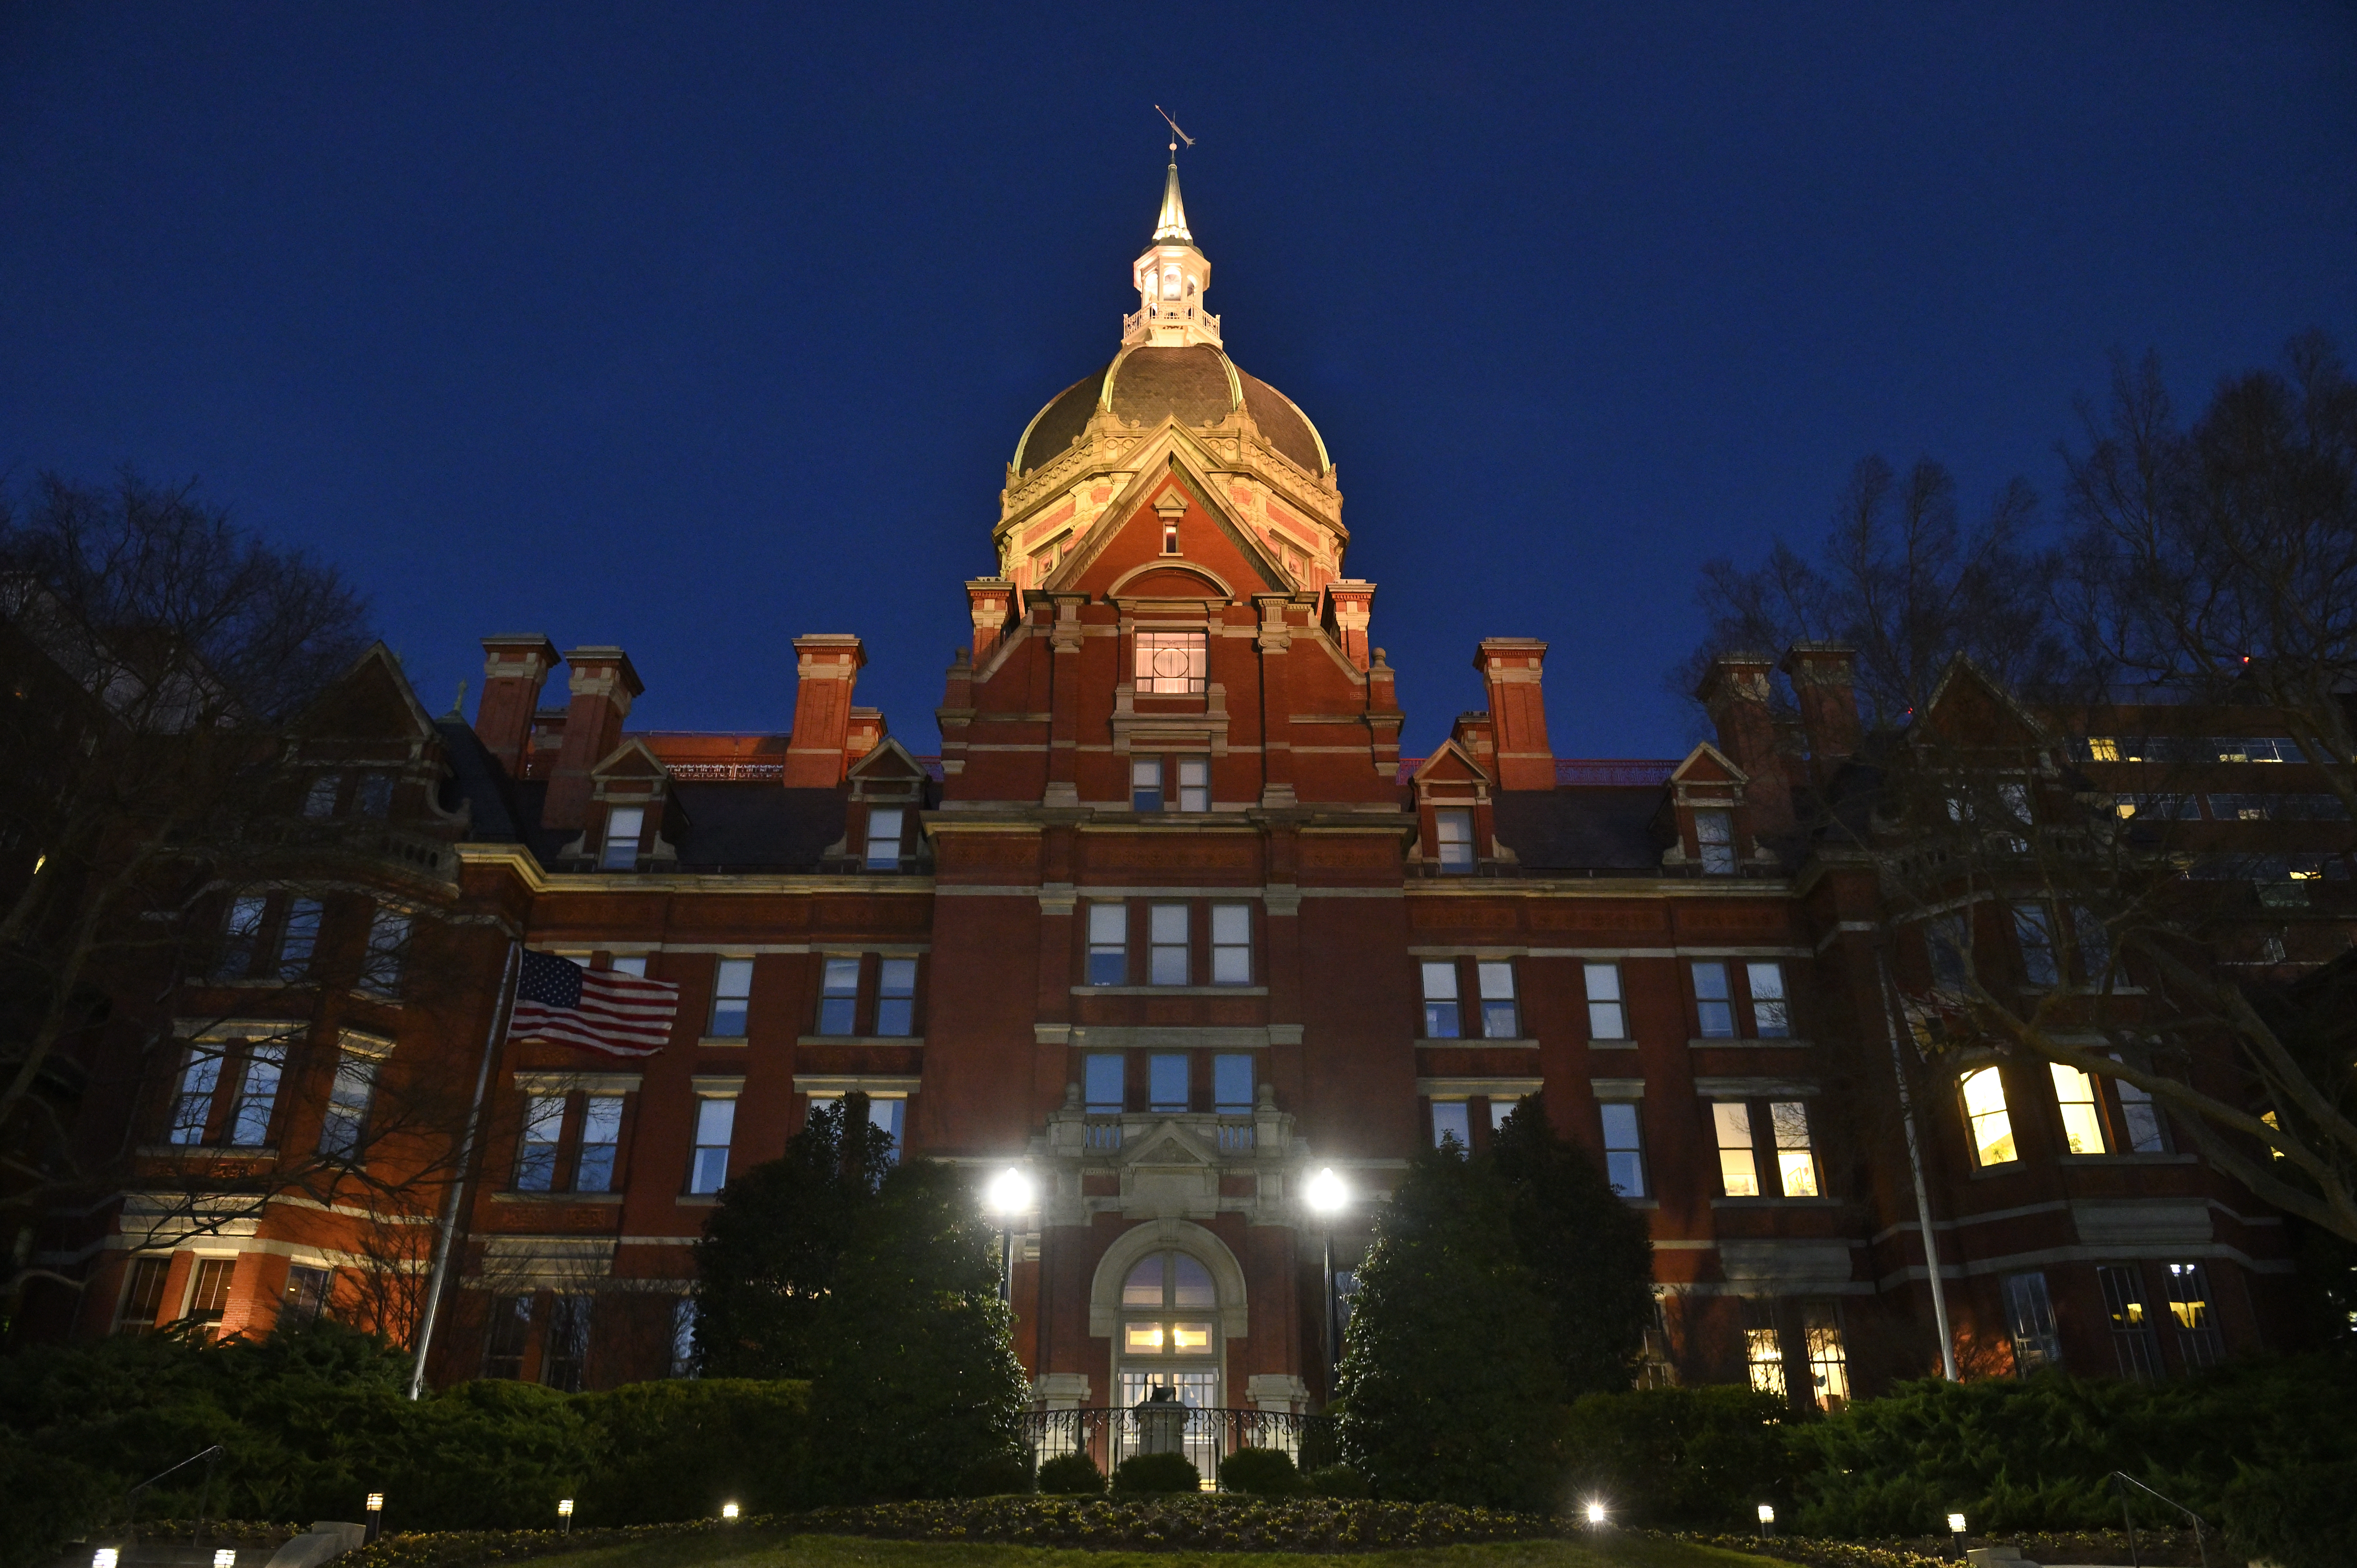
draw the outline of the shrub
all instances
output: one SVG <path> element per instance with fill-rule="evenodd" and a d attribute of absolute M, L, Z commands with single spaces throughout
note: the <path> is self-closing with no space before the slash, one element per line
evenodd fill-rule
<path fill-rule="evenodd" d="M 1039 1466 L 1037 1477 L 1037 1489 L 1043 1494 L 1071 1496 L 1103 1496 L 1106 1487 L 1106 1479 L 1086 1454 L 1073 1453 L 1049 1459 Z"/>
<path fill-rule="evenodd" d="M 788 1511 L 809 1505 L 804 1485 L 810 1385 L 801 1381 L 704 1378 L 635 1384 L 578 1397 L 575 1402 L 591 1427 L 597 1457 L 594 1477 L 579 1497 L 577 1523 L 584 1526 L 625 1525 L 712 1517 L 724 1501 L 737 1501 L 748 1516 Z"/>
<path fill-rule="evenodd" d="M 953 1495 L 963 1497 L 988 1497 L 1028 1494 L 1035 1489 L 1035 1475 L 1028 1452 L 987 1454 L 969 1466 L 960 1477 Z"/>
<path fill-rule="evenodd" d="M 1297 1494 L 1304 1489 L 1304 1480 L 1290 1456 L 1280 1450 L 1243 1446 L 1225 1457 L 1218 1466 L 1218 1480 L 1222 1490 L 1253 1495 L 1276 1497 Z"/>
<path fill-rule="evenodd" d="M 1346 1463 L 1336 1463 L 1311 1471 L 1305 1478 L 1306 1488 L 1311 1494 L 1322 1497 L 1347 1499 L 1365 1498 L 1369 1493 L 1366 1483 L 1357 1471 Z"/>
<path fill-rule="evenodd" d="M 1193 1493 L 1200 1490 L 1200 1473 L 1182 1454 L 1167 1453 L 1135 1455 L 1117 1466 L 1111 1481 L 1114 1494 L 1146 1494 Z"/>
<path fill-rule="evenodd" d="M 1738 1524 L 1749 1521 L 1758 1502 L 1789 1503 L 1794 1466 L 1786 1448 L 1783 1402 L 1740 1387 L 1661 1388 L 1583 1397 L 1566 1410 L 1557 1433 L 1567 1477 L 1577 1494 L 1607 1498 L 1615 1518 L 1631 1523 Z"/>
<path fill-rule="evenodd" d="M 2262 1471 L 2245 1468 L 2225 1487 L 2222 1509 L 2228 1539 L 2235 1551 L 2253 1559 L 2266 1559 L 2280 1568 L 2331 1568 L 2347 1563 L 2352 1541 L 2357 1541 L 2357 1464 L 2298 1465 Z"/>

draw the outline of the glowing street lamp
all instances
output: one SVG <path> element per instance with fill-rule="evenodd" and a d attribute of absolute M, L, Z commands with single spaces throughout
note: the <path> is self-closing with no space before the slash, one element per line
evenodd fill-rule
<path fill-rule="evenodd" d="M 736 1520 L 739 1516 L 739 1505 L 734 1501 L 724 1503 L 721 1511 L 721 1516 L 724 1520 Z"/>
<path fill-rule="evenodd" d="M 1757 1514 L 1762 1536 L 1772 1536 L 1775 1518 L 1775 1511 L 1772 1506 L 1766 1503 L 1758 1504 Z"/>
<path fill-rule="evenodd" d="M 377 1539 L 381 1527 L 381 1517 L 384 1503 L 384 1494 L 379 1490 L 366 1494 L 365 1509 L 369 1516 L 368 1538 L 371 1541 Z"/>
<path fill-rule="evenodd" d="M 574 1511 L 574 1499 L 567 1498 L 559 1500 L 557 1507 L 558 1515 L 563 1522 L 561 1533 L 569 1536 L 570 1520 Z"/>
<path fill-rule="evenodd" d="M 1335 1359 L 1335 1320 L 1337 1313 L 1331 1238 L 1332 1218 L 1345 1207 L 1350 1197 L 1347 1187 L 1331 1167 L 1323 1167 L 1308 1182 L 1304 1197 L 1309 1208 L 1320 1217 L 1323 1248 L 1324 1305 L 1322 1340 L 1326 1375 L 1326 1398 L 1331 1402 Z"/>
<path fill-rule="evenodd" d="M 985 1207 L 1000 1219 L 1002 1232 L 1002 1300 L 1011 1304 L 1014 1266 L 1012 1241 L 1016 1219 L 1030 1210 L 1034 1201 L 1034 1183 L 1019 1170 L 1010 1166 L 993 1178 L 985 1193 Z"/>
<path fill-rule="evenodd" d="M 1585 1513 L 1587 1522 L 1591 1529 L 1601 1528 L 1607 1521 L 1607 1506 L 1599 1500 L 1591 1500 L 1586 1505 Z"/>

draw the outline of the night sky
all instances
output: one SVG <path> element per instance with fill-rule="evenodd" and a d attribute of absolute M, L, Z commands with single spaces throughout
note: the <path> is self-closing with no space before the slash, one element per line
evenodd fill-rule
<path fill-rule="evenodd" d="M 2103 392 L 2113 350 L 2156 350 L 2187 401 L 2314 325 L 2357 349 L 2357 11 L 2343 4 L 1420 7 L 438 5 L 15 4 L 0 15 L 0 472 L 194 478 L 247 523 L 338 562 L 373 596 L 383 631 L 437 713 L 494 631 L 626 646 L 650 687 L 632 721 L 646 727 L 782 729 L 792 709 L 792 635 L 854 630 L 872 658 L 859 688 L 913 750 L 933 751 L 942 670 L 969 631 L 961 581 L 985 573 L 1005 461 L 1038 406 L 1110 357 L 1159 195 L 1166 104 L 1200 143 L 1180 166 L 1231 354 L 1305 407 L 1339 462 L 1353 574 L 1379 583 L 1374 640 L 1389 649 L 1418 752 L 1481 696 L 1469 660 L 1484 634 L 1547 638 L 1552 736 L 1561 756 L 1675 755 L 1695 725 L 1662 677 L 1696 638 L 1695 564 L 1820 534 L 1847 471 L 1867 452 L 1947 460 L 1975 508 L 2016 472 L 2051 498 L 2075 396 Z"/>

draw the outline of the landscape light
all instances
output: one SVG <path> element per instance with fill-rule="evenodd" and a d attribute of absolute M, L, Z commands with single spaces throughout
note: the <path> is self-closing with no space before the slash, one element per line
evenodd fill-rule
<path fill-rule="evenodd" d="M 1774 1521 L 1775 1514 L 1772 1506 L 1764 1503 L 1758 1506 L 1757 1513 L 1760 1523 L 1770 1524 Z"/>
<path fill-rule="evenodd" d="M 563 1533 L 569 1536 L 570 1520 L 574 1511 L 574 1499 L 566 1498 L 559 1500 L 557 1507 L 558 1513 L 563 1522 Z"/>
<path fill-rule="evenodd" d="M 94 1552 L 92 1562 L 92 1568 L 118 1568 L 118 1549 L 112 1547 L 101 1547 Z"/>
<path fill-rule="evenodd" d="M 371 1492 L 366 1497 L 365 1507 L 368 1512 L 381 1512 L 383 1507 L 384 1494 L 381 1492 Z"/>
<path fill-rule="evenodd" d="M 1320 1170 L 1309 1182 L 1306 1195 L 1309 1208 L 1322 1214 L 1330 1214 L 1341 1208 L 1348 1201 L 1348 1191 L 1343 1182 L 1329 1166 Z"/>
<path fill-rule="evenodd" d="M 726 1520 L 734 1520 L 739 1517 L 739 1505 L 732 1501 L 724 1504 L 721 1512 L 721 1517 Z"/>
<path fill-rule="evenodd" d="M 237 1553 L 234 1549 L 224 1548 L 214 1551 L 212 1561 L 212 1568 L 235 1568 Z"/>
<path fill-rule="evenodd" d="M 1947 1517 L 1947 1523 L 1952 1534 L 1961 1535 L 1966 1530 L 1966 1520 L 1964 1514 L 1958 1512 L 1951 1512 Z"/>
<path fill-rule="evenodd" d="M 1605 1505 L 1599 1501 L 1589 1501 L 1585 1508 L 1587 1522 L 1591 1526 L 1601 1526 L 1606 1522 L 1607 1511 Z"/>
<path fill-rule="evenodd" d="M 985 1200 L 992 1212 L 1008 1217 L 1027 1212 L 1032 1205 L 1034 1189 L 1032 1182 L 1020 1171 L 1010 1166 L 993 1179 L 986 1191 Z"/>

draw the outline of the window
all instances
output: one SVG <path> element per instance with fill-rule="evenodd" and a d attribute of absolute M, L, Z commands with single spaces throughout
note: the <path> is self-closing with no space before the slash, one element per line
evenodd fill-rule
<path fill-rule="evenodd" d="M 649 961 L 646 954 L 614 956 L 609 959 L 609 969 L 612 972 L 624 973 L 645 979 Z"/>
<path fill-rule="evenodd" d="M 694 1144 L 689 1190 L 692 1195 L 716 1194 L 726 1185 L 736 1102 L 734 1097 L 706 1096 L 698 1098 Z"/>
<path fill-rule="evenodd" d="M 331 1157 L 349 1159 L 359 1154 L 380 1063 L 373 1056 L 346 1049 L 339 1061 L 322 1122 L 318 1152 Z"/>
<path fill-rule="evenodd" d="M 1135 633 L 1135 682 L 1140 693 L 1180 695 L 1203 693 L 1206 689 L 1207 664 L 1206 632 L 1200 630 L 1141 630 Z M 1166 551 L 1176 554 L 1177 532 L 1174 524 L 1166 530 Z"/>
<path fill-rule="evenodd" d="M 1813 1399 L 1817 1409 L 1829 1413 L 1844 1408 L 1849 1400 L 1845 1349 L 1836 1303 L 1824 1301 L 1803 1304 L 1804 1333 Z"/>
<path fill-rule="evenodd" d="M 1211 907 L 1211 980 L 1214 984 L 1250 984 L 1253 979 L 1252 929 L 1252 907 L 1243 904 L 1216 904 Z"/>
<path fill-rule="evenodd" d="M 297 1264 L 290 1267 L 277 1320 L 277 1326 L 282 1328 L 304 1326 L 316 1322 L 326 1314 L 332 1293 L 333 1273 L 325 1268 Z"/>
<path fill-rule="evenodd" d="M 2133 1380 L 2149 1381 L 2159 1376 L 2160 1367 L 2152 1325 L 2144 1298 L 2140 1270 L 2133 1265 L 2099 1267 L 2098 1273 L 2121 1375 Z"/>
<path fill-rule="evenodd" d="M 243 896 L 231 900 L 215 977 L 226 981 L 245 979 L 251 973 L 259 947 L 266 914 L 267 901 L 260 896 Z"/>
<path fill-rule="evenodd" d="M 1773 961 L 1747 963 L 1746 972 L 1752 1010 L 1755 1038 L 1785 1038 L 1791 1036 L 1789 1004 L 1786 996 L 1782 966 Z"/>
<path fill-rule="evenodd" d="M 282 983 L 296 983 L 307 977 L 309 972 L 322 923 L 323 907 L 318 899 L 296 898 L 290 903 L 279 949 L 278 977 Z"/>
<path fill-rule="evenodd" d="M 557 1294 L 552 1297 L 552 1307 L 544 1344 L 541 1382 L 565 1393 L 581 1391 L 588 1347 L 592 1297 L 584 1294 Z"/>
<path fill-rule="evenodd" d="M 1927 940 L 1935 988 L 1958 993 L 1966 988 L 1971 968 L 1968 928 L 1964 917 L 1952 914 L 1936 917 L 1926 924 Z"/>
<path fill-rule="evenodd" d="M 388 1000 L 399 994 L 411 934 L 411 915 L 402 910 L 379 908 L 371 919 L 360 982 L 361 990 Z"/>
<path fill-rule="evenodd" d="M 1731 811 L 1724 810 L 1698 810 L 1695 813 L 1697 843 L 1702 869 L 1706 875 L 1733 875 L 1737 868 Z"/>
<path fill-rule="evenodd" d="M 319 819 L 334 816 L 340 786 L 340 775 L 329 773 L 322 775 L 314 780 L 305 797 L 302 812 L 306 818 Z"/>
<path fill-rule="evenodd" d="M 1714 1102 L 1711 1107 L 1724 1192 L 1727 1197 L 1760 1197 L 1760 1193 L 1749 1105 L 1742 1102 Z"/>
<path fill-rule="evenodd" d="M 1223 1054 L 1213 1057 L 1213 1084 L 1215 1112 L 1223 1116 L 1251 1115 L 1254 1101 L 1254 1072 L 1253 1057 L 1246 1054 Z"/>
<path fill-rule="evenodd" d="M 1518 1095 L 1514 1096 L 1494 1095 L 1488 1099 L 1491 1129 L 1494 1132 L 1502 1128 L 1514 1112 L 1524 1103 L 1524 1097 Z"/>
<path fill-rule="evenodd" d="M 1426 1038 L 1458 1038 L 1460 1034 L 1457 964 L 1448 961 L 1427 961 L 1420 963 L 1424 1003 L 1424 1032 Z"/>
<path fill-rule="evenodd" d="M 1614 1190 L 1623 1197 L 1643 1197 L 1647 1191 L 1639 1105 L 1631 1102 L 1605 1102 L 1599 1108 L 1608 1176 Z"/>
<path fill-rule="evenodd" d="M 2034 820 L 2028 785 L 2019 781 L 1999 783 L 1997 789 L 2000 804 L 2007 820 L 2007 826 L 2027 829 Z M 2026 853 L 2029 846 L 2027 838 L 2009 832 L 2005 834 L 2008 846 L 2016 853 Z"/>
<path fill-rule="evenodd" d="M 174 1100 L 172 1117 L 167 1133 L 167 1142 L 180 1146 L 203 1144 L 209 1126 L 214 1097 L 220 1083 L 222 1068 L 221 1047 L 216 1045 L 199 1045 L 189 1047 Z"/>
<path fill-rule="evenodd" d="M 868 815 L 865 860 L 866 869 L 873 871 L 897 871 L 901 862 L 905 816 L 904 807 L 871 807 Z"/>
<path fill-rule="evenodd" d="M 1775 1141 L 1779 1178 L 1782 1196 L 1789 1197 L 1813 1197 L 1821 1195 L 1805 1102 L 1787 1101 L 1770 1104 L 1770 1119 Z"/>
<path fill-rule="evenodd" d="M 1189 978 L 1189 909 L 1185 904 L 1157 904 L 1149 906 L 1149 983 L 1159 986 L 1188 984 Z"/>
<path fill-rule="evenodd" d="M 2101 1155 L 2107 1152 L 2094 1080 L 2085 1072 L 2061 1063 L 2049 1065 L 2070 1153 L 2076 1155 Z"/>
<path fill-rule="evenodd" d="M 852 1036 L 856 1034 L 861 961 L 856 957 L 827 958 L 823 962 L 823 984 L 816 1033 L 823 1036 Z"/>
<path fill-rule="evenodd" d="M 527 1098 L 514 1185 L 518 1191 L 545 1192 L 553 1189 L 565 1113 L 565 1098 L 562 1095 L 532 1095 Z"/>
<path fill-rule="evenodd" d="M 388 817 L 394 780 L 389 774 L 372 773 L 361 776 L 356 796 L 356 804 L 362 815 L 371 818 L 382 819 Z"/>
<path fill-rule="evenodd" d="M 673 1315 L 669 1376 L 675 1379 L 694 1378 L 698 1374 L 695 1344 L 698 1314 L 696 1302 L 693 1296 L 683 1296 L 675 1304 Z"/>
<path fill-rule="evenodd" d="M 1470 874 L 1475 865 L 1471 811 L 1465 808 L 1438 808 L 1435 813 L 1438 866 L 1444 874 L 1457 875 Z"/>
<path fill-rule="evenodd" d="M 1697 1025 L 1701 1038 L 1730 1038 L 1736 1036 L 1734 1010 L 1730 995 L 1727 965 L 1723 962 L 1696 961 L 1692 963 L 1692 978 L 1697 1006 Z"/>
<path fill-rule="evenodd" d="M 2222 1359 L 2223 1342 L 2212 1313 L 2205 1267 L 2201 1262 L 2171 1262 L 2164 1265 L 2169 1309 L 2177 1326 L 2179 1345 L 2190 1370 L 2214 1366 Z"/>
<path fill-rule="evenodd" d="M 708 1033 L 716 1037 L 744 1037 L 747 1032 L 754 961 L 749 958 L 721 958 L 716 964 L 716 982 Z"/>
<path fill-rule="evenodd" d="M 1132 810 L 1138 812 L 1158 812 L 1163 810 L 1163 786 L 1162 763 L 1159 758 L 1134 758 L 1131 764 Z"/>
<path fill-rule="evenodd" d="M 1747 1365 L 1751 1390 L 1785 1401 L 1789 1396 L 1781 1337 L 1774 1322 L 1773 1302 L 1766 1299 L 1745 1298 L 1747 1326 L 1744 1330 Z"/>
<path fill-rule="evenodd" d="M 2157 1154 L 2169 1152 L 2161 1116 L 2149 1093 L 2140 1087 L 2115 1079 L 2113 1083 L 2120 1101 L 2122 1130 L 2129 1149 L 2136 1153 Z"/>
<path fill-rule="evenodd" d="M 287 1046 L 282 1041 L 259 1041 L 250 1044 L 244 1071 L 231 1117 L 230 1144 L 239 1147 L 262 1147 L 267 1144 L 270 1125 L 283 1075 Z"/>
<path fill-rule="evenodd" d="M 1430 1103 L 1434 1147 L 1447 1147 L 1452 1144 L 1459 1151 L 1470 1152 L 1470 1129 L 1469 1102 L 1463 1101 L 1436 1101 Z"/>
<path fill-rule="evenodd" d="M 878 963 L 878 989 L 875 1033 L 880 1036 L 909 1036 L 914 1034 L 914 1019 L 917 961 L 913 958 L 884 957 Z"/>
<path fill-rule="evenodd" d="M 1189 1058 L 1183 1054 L 1156 1054 L 1148 1058 L 1148 1082 L 1149 1110 L 1158 1112 L 1185 1112 L 1190 1108 Z"/>
<path fill-rule="evenodd" d="M 1507 1039 L 1519 1037 L 1520 1023 L 1515 991 L 1513 965 L 1509 961 L 1482 961 L 1476 966 L 1484 1038 Z"/>
<path fill-rule="evenodd" d="M 1185 812 L 1208 812 L 1211 809 L 1209 773 L 1209 759 L 1201 757 L 1182 757 L 1176 760 L 1178 785 L 1177 810 Z"/>
<path fill-rule="evenodd" d="M 1126 908 L 1122 903 L 1092 903 L 1088 906 L 1087 930 L 1087 983 L 1093 986 L 1120 985 L 1127 980 L 1126 939 Z"/>
<path fill-rule="evenodd" d="M 2014 928 L 2021 959 L 2025 983 L 2034 987 L 2053 987 L 2061 983 L 2061 970 L 2050 913 L 2044 905 L 2033 902 L 2015 902 L 2011 907 Z"/>
<path fill-rule="evenodd" d="M 1180 552 L 1178 524 L 1174 521 L 1165 524 L 1162 547 L 1164 554 L 1178 555 Z M 1166 294 L 1175 296 L 1175 287 L 1166 281 Z"/>
<path fill-rule="evenodd" d="M 644 809 L 640 807 L 613 807 L 608 813 L 602 855 L 599 864 L 601 869 L 627 871 L 634 867 L 638 859 L 645 816 Z"/>
<path fill-rule="evenodd" d="M 899 1097 L 870 1097 L 867 1115 L 870 1126 L 885 1135 L 888 1144 L 886 1155 L 888 1163 L 897 1162 L 905 1131 L 906 1099 Z"/>
<path fill-rule="evenodd" d="M 1120 1053 L 1090 1054 L 1083 1058 L 1083 1106 L 1090 1114 L 1120 1114 L 1125 1107 L 1125 1059 Z"/>
<path fill-rule="evenodd" d="M 2072 910 L 2072 932 L 2077 943 L 2080 972 L 2084 982 L 2093 986 L 2105 983 L 2111 966 L 2111 951 L 2108 928 L 2099 915 L 2090 908 L 2079 907 Z"/>
<path fill-rule="evenodd" d="M 1993 1066 L 1965 1073 L 1959 1081 L 1976 1165 L 1985 1167 L 2014 1162 L 2018 1157 L 1999 1069 Z"/>
<path fill-rule="evenodd" d="M 618 1095 L 594 1095 L 586 1099 L 581 1143 L 576 1164 L 574 1187 L 578 1192 L 599 1193 L 613 1191 L 623 1099 Z"/>
<path fill-rule="evenodd" d="M 496 1296 L 492 1300 L 487 1334 L 484 1377 L 520 1380 L 533 1318 L 534 1297 L 529 1294 Z"/>
<path fill-rule="evenodd" d="M 217 1325 L 223 1320 L 230 1295 L 235 1263 L 234 1258 L 201 1258 L 196 1262 L 186 1321 L 203 1325 Z"/>
<path fill-rule="evenodd" d="M 2061 1348 L 2046 1280 L 2041 1272 L 2006 1276 L 2001 1288 L 2012 1339 L 2018 1375 L 2025 1376 L 2041 1368 L 2061 1366 Z"/>
<path fill-rule="evenodd" d="M 1125 1356 L 1209 1356 L 1214 1352 L 1213 1323 L 1209 1316 L 1218 1304 L 1211 1273 L 1200 1261 L 1183 1252 L 1152 1254 L 1135 1266 L 1125 1281 L 1121 1298 L 1125 1318 L 1123 1327 L 1123 1349 Z"/>
<path fill-rule="evenodd" d="M 1584 966 L 1584 979 L 1587 1002 L 1590 1039 L 1618 1041 L 1629 1038 L 1625 1008 L 1617 963 L 1590 963 Z"/>
<path fill-rule="evenodd" d="M 170 1258 L 160 1256 L 145 1256 L 134 1259 L 127 1273 L 126 1286 L 116 1332 L 125 1334 L 142 1334 L 153 1330 L 161 1309 L 170 1269 Z"/>

